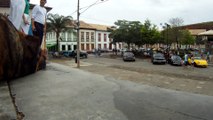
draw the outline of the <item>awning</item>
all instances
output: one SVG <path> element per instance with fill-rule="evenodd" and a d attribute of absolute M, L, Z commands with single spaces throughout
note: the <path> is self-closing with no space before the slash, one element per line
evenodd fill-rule
<path fill-rule="evenodd" d="M 48 49 L 50 47 L 56 46 L 56 43 L 51 43 L 53 44 L 48 44 L 46 45 Z"/>
<path fill-rule="evenodd" d="M 198 34 L 200 36 L 213 36 L 213 30 L 209 30 Z"/>

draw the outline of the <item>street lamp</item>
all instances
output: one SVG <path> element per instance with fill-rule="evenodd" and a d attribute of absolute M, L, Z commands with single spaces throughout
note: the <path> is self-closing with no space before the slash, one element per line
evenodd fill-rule
<path fill-rule="evenodd" d="M 169 32 L 170 25 L 166 23 L 165 23 L 167 31 L 167 55 L 169 50 L 168 44 Z"/>
<path fill-rule="evenodd" d="M 168 46 L 169 42 L 168 40 L 169 38 L 169 31 L 170 25 L 168 23 L 164 23 L 163 28 L 164 29 L 166 29 L 166 43 L 167 47 L 166 52 L 167 58 L 168 60 L 169 54 L 169 44 Z M 160 25 L 162 25 L 161 23 Z"/>
<path fill-rule="evenodd" d="M 80 55 L 79 44 L 80 42 L 79 37 L 80 33 L 79 32 L 80 26 L 79 15 L 80 17 L 79 6 L 79 1 L 81 0 L 78 0 L 77 3 L 77 57 L 76 55 L 77 68 L 80 68 Z M 87 9 L 82 12 L 83 13 L 84 12 L 91 7 L 102 2 L 104 2 L 108 1 L 109 0 L 97 0 L 96 2 L 90 5 L 86 8 Z M 102 1 L 100 2 L 98 1 Z"/>

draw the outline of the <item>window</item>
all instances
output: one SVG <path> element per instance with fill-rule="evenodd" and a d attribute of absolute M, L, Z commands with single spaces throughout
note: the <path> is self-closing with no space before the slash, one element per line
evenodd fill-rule
<path fill-rule="evenodd" d="M 106 34 L 104 34 L 104 42 L 106 42 L 107 38 Z"/>
<path fill-rule="evenodd" d="M 84 50 L 84 44 L 81 44 L 81 50 Z"/>
<path fill-rule="evenodd" d="M 68 50 L 71 50 L 71 45 L 68 45 Z"/>
<path fill-rule="evenodd" d="M 60 41 L 61 40 L 62 41 L 66 41 L 66 34 L 65 33 L 61 33 Z"/>
<path fill-rule="evenodd" d="M 104 49 L 108 48 L 107 47 L 107 44 L 104 44 Z"/>
<path fill-rule="evenodd" d="M 109 43 L 109 48 L 111 51 L 112 47 L 112 43 Z"/>
<path fill-rule="evenodd" d="M 94 44 L 91 44 L 91 48 L 93 51 L 94 47 Z"/>
<path fill-rule="evenodd" d="M 101 49 L 101 44 L 98 44 L 98 48 Z"/>
<path fill-rule="evenodd" d="M 84 32 L 81 32 L 81 42 L 84 42 Z"/>
<path fill-rule="evenodd" d="M 86 44 L 86 50 L 89 50 L 89 44 Z"/>
<path fill-rule="evenodd" d="M 64 45 L 62 45 L 62 50 L 65 50 L 66 48 L 66 46 Z"/>
<path fill-rule="evenodd" d="M 68 32 L 67 39 L 67 41 L 72 41 L 72 33 L 70 32 Z"/>
<path fill-rule="evenodd" d="M 98 33 L 98 41 L 101 42 L 101 33 Z"/>
<path fill-rule="evenodd" d="M 86 42 L 89 42 L 89 32 L 86 32 Z"/>
<path fill-rule="evenodd" d="M 94 32 L 91 32 L 91 42 L 94 42 Z"/>

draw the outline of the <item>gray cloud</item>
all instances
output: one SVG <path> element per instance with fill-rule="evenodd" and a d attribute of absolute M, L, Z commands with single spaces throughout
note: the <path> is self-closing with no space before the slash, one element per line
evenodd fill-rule
<path fill-rule="evenodd" d="M 169 19 L 176 17 L 182 18 L 185 24 L 189 24 L 201 22 L 212 21 L 212 13 L 213 9 L 212 4 L 213 6 L 213 0 L 108 0 L 107 2 L 93 6 L 81 15 L 80 19 L 91 23 L 108 24 L 114 25 L 112 24 L 119 19 L 136 20 L 143 22 L 147 19 L 151 20 L 151 22 L 157 25 L 164 22 L 168 22 Z M 51 12 L 60 14 L 65 15 L 72 15 L 76 19 L 76 13 L 72 14 L 77 8 L 77 0 L 48 0 L 48 5 L 53 7 L 53 10 Z M 89 5 L 93 3 L 98 0 L 80 0 L 80 5 L 81 7 Z M 39 0 L 31 0 L 31 2 L 35 3 Z"/>

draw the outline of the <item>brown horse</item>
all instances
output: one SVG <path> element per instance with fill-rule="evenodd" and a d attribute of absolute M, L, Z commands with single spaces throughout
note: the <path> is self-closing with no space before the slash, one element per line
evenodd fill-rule
<path fill-rule="evenodd" d="M 27 36 L 20 32 L 16 30 L 16 29 L 10 21 L 5 16 L 1 15 L 0 16 L 0 80 L 7 80 L 27 75 L 36 72 L 37 62 L 39 59 L 38 67 L 42 62 L 44 62 L 39 60 L 44 60 L 46 59 L 41 59 L 42 56 L 42 58 L 46 57 L 42 54 L 38 53 L 41 52 L 39 42 L 39 38 L 31 36 Z"/>

